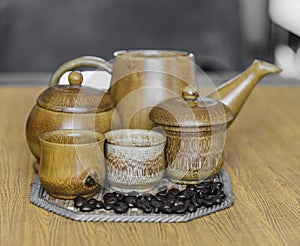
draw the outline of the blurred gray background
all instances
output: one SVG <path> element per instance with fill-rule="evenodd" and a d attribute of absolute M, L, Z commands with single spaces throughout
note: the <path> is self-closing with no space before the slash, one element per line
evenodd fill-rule
<path fill-rule="evenodd" d="M 168 49 L 189 51 L 194 53 L 198 64 L 207 71 L 213 71 L 240 70 L 245 68 L 253 58 L 260 58 L 271 61 L 274 43 L 272 40 L 273 26 L 267 14 L 268 0 L 153 0 L 149 1 L 141 0 L 85 0 L 0 0 L 0 72 L 52 72 L 63 63 L 73 58 L 84 55 L 93 55 L 112 60 L 114 51 L 122 49 Z"/>

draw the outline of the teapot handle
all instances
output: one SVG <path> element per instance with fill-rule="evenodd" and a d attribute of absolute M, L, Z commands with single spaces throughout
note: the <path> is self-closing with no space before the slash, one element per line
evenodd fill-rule
<path fill-rule="evenodd" d="M 50 79 L 49 86 L 55 86 L 58 84 L 59 80 L 64 73 L 79 67 L 85 67 L 83 66 L 90 67 L 95 67 L 103 71 L 105 71 L 111 74 L 112 70 L 112 66 L 110 63 L 103 59 L 98 57 L 92 56 L 83 56 L 71 60 L 67 62 L 60 66 L 52 76 Z"/>

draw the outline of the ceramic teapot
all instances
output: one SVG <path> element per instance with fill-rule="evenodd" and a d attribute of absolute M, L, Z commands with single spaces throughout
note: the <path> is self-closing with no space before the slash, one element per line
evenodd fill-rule
<path fill-rule="evenodd" d="M 277 73 L 282 70 L 274 65 L 263 61 L 255 60 L 250 67 L 235 78 L 228 82 L 222 85 L 206 97 L 200 97 L 194 88 L 186 87 L 182 93 L 182 98 L 173 98 L 162 102 L 154 107 L 150 113 L 150 119 L 163 129 L 167 136 L 166 155 L 166 173 L 168 178 L 173 182 L 183 184 L 195 184 L 213 177 L 221 170 L 224 164 L 223 153 L 226 135 L 226 130 L 237 116 L 246 100 L 257 83 L 265 75 L 271 73 Z M 222 99 L 217 102 L 218 98 Z"/>
<path fill-rule="evenodd" d="M 68 129 L 89 130 L 104 133 L 111 130 L 111 125 L 112 115 L 117 115 L 114 105 L 109 95 L 104 91 L 81 85 L 83 81 L 83 77 L 81 73 L 77 71 L 71 72 L 68 77 L 70 85 L 57 85 L 60 77 L 67 71 L 83 66 L 94 67 L 101 67 L 104 71 L 106 68 L 102 60 L 94 57 L 85 57 L 84 61 L 73 60 L 62 65 L 52 76 L 52 86 L 47 89 L 38 96 L 36 104 L 33 108 L 27 120 L 26 131 L 27 142 L 32 153 L 36 158 L 38 162 L 34 164 L 35 170 L 40 169 L 38 164 L 40 157 L 40 152 L 39 137 L 42 133 L 55 130 Z"/>

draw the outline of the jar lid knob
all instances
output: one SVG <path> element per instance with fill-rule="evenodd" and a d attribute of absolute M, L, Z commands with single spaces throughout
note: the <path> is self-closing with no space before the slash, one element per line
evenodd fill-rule
<path fill-rule="evenodd" d="M 81 86 L 81 85 L 83 81 L 83 76 L 81 72 L 79 71 L 73 71 L 69 74 L 68 78 L 68 82 L 69 80 L 70 85 L 75 86 Z"/>
<path fill-rule="evenodd" d="M 186 86 L 182 92 L 182 97 L 185 99 L 183 100 L 190 101 L 195 101 L 198 97 L 199 95 L 195 89 L 191 86 L 187 86 L 187 88 Z"/>

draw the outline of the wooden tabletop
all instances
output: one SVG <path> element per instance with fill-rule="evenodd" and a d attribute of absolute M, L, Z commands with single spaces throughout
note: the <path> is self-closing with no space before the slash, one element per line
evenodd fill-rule
<path fill-rule="evenodd" d="M 35 174 L 32 166 L 34 159 L 28 148 L 25 137 L 25 123 L 38 95 L 43 91 L 45 87 L 4 86 L 0 87 L 0 219 L 0 245 L 203 245 L 300 245 L 300 86 L 258 86 L 250 97 L 236 120 L 228 131 L 225 153 L 226 162 L 225 166 L 231 177 L 235 201 L 233 206 L 225 210 L 185 223 L 109 223 L 77 222 L 49 212 L 30 203 L 29 198 L 31 187 Z"/>

